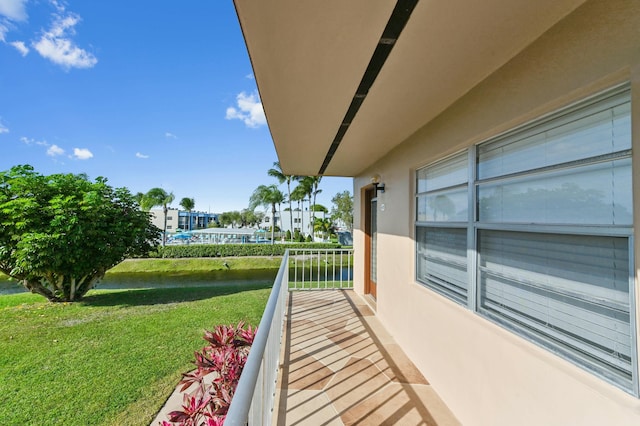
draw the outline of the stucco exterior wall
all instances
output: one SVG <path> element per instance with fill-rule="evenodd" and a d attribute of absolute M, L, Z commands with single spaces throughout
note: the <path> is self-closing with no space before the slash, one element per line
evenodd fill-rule
<path fill-rule="evenodd" d="M 387 190 L 378 196 L 378 260 L 377 315 L 464 425 L 495 425 L 640 424 L 640 399 L 631 395 L 418 284 L 415 280 L 414 199 L 414 171 L 418 168 L 599 91 L 626 81 L 631 81 L 634 178 L 634 200 L 640 200 L 640 71 L 640 3 L 636 0 L 608 0 L 587 2 L 420 130 L 382 160 L 354 180 L 354 242 L 356 250 L 355 271 L 355 291 L 364 292 L 363 214 L 362 189 L 370 184 L 370 177 L 378 173 Z M 640 239 L 635 235 L 635 264 L 640 266 Z M 640 220 L 640 207 L 636 201 L 634 222 L 637 231 Z M 640 280 L 636 269 L 636 285 Z"/>

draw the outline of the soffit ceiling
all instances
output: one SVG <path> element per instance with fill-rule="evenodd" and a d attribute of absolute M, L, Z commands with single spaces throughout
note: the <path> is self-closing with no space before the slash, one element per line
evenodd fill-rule
<path fill-rule="evenodd" d="M 482 1 L 456 0 L 420 0 L 324 172 L 328 176 L 355 176 L 374 163 L 516 55 L 551 27 L 581 4 L 584 0 L 489 0 Z M 389 0 L 326 0 L 322 1 L 280 0 L 234 0 L 274 144 L 284 173 L 296 175 L 318 175 L 396 3 Z"/>

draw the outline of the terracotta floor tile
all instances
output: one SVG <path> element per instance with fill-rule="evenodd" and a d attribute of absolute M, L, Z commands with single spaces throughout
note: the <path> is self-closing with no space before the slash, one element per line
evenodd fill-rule
<path fill-rule="evenodd" d="M 395 344 L 387 344 L 378 352 L 369 358 L 378 368 L 394 382 L 416 384 L 428 384 L 426 379 L 413 363 L 406 355 L 399 345 Z"/>
<path fill-rule="evenodd" d="M 320 390 L 324 388 L 333 376 L 334 372 L 312 357 L 299 358 L 298 361 L 290 364 L 287 379 L 287 388 L 301 390 Z"/>
<path fill-rule="evenodd" d="M 343 424 L 337 412 L 324 392 L 305 390 L 307 391 L 289 391 L 286 396 L 286 419 L 280 417 L 277 423 L 279 425 L 304 425 L 315 426 L 319 425 L 336 426 L 342 426 Z"/>
<path fill-rule="evenodd" d="M 362 425 L 446 425 L 451 426 L 459 424 L 455 419 L 430 386 L 423 385 L 415 386 L 399 384 L 391 384 L 382 390 L 346 412 L 340 415 L 345 425 L 357 424 Z"/>
<path fill-rule="evenodd" d="M 341 369 L 345 365 L 351 355 L 342 349 L 325 336 L 319 336 L 303 342 L 299 342 L 296 346 L 307 354 L 307 356 L 311 356 L 319 361 L 324 365 L 334 371 Z"/>
<path fill-rule="evenodd" d="M 338 412 L 342 413 L 369 398 L 391 382 L 374 364 L 365 359 L 351 358 L 343 368 L 335 374 L 333 378 L 325 389 L 325 391 L 333 403 Z"/>
<path fill-rule="evenodd" d="M 359 358 L 368 358 L 375 354 L 379 353 L 378 349 L 373 340 L 365 333 L 358 334 L 346 330 L 334 333 L 328 335 L 328 338 L 334 342 L 338 346 L 349 353 L 352 357 Z"/>
<path fill-rule="evenodd" d="M 347 424 L 370 425 L 437 425 L 453 426 L 459 423 L 419 371 L 383 326 L 365 301 L 355 293 L 350 291 L 332 291 L 292 292 L 288 339 L 283 350 L 284 354 L 281 386 L 278 425 L 336 425 Z"/>
<path fill-rule="evenodd" d="M 292 342 L 303 341 L 307 339 L 316 337 L 321 336 L 325 336 L 332 331 L 321 325 L 307 319 L 302 320 L 296 320 L 292 321 L 291 326 L 291 336 Z"/>

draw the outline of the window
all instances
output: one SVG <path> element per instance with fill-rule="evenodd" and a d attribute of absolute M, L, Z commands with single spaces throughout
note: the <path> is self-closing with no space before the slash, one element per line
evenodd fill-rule
<path fill-rule="evenodd" d="M 417 280 L 431 288 L 461 303 L 466 304 L 468 291 L 467 264 L 466 254 L 467 246 L 466 229 L 468 222 L 468 162 L 466 153 L 462 153 L 429 167 L 419 170 L 417 174 L 417 186 L 418 190 L 416 207 L 417 227 L 416 233 L 417 249 Z"/>
<path fill-rule="evenodd" d="M 629 87 L 625 86 L 604 93 L 481 144 L 465 152 L 418 170 L 416 174 L 416 277 L 419 282 L 485 317 L 589 370 L 624 389 L 638 395 L 633 293 L 633 220 L 630 99 Z"/>

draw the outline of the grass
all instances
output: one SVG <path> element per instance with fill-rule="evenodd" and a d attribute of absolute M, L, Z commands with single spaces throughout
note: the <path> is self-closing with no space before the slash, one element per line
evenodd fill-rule
<path fill-rule="evenodd" d="M 175 387 L 182 374 L 192 368 L 193 352 L 204 346 L 203 331 L 219 324 L 231 324 L 243 320 L 254 325 L 258 324 L 269 293 L 268 285 L 237 285 L 231 286 L 105 291 L 91 291 L 82 302 L 63 304 L 48 303 L 42 297 L 28 293 L 0 296 L 0 394 L 3 400 L 0 406 L 0 425 L 148 425 Z"/>
<path fill-rule="evenodd" d="M 252 257 L 207 258 L 172 258 L 160 259 L 156 258 L 134 259 L 127 259 L 108 271 L 107 274 L 128 273 L 155 273 L 170 272 L 174 273 L 183 272 L 200 272 L 217 271 L 230 269 L 234 270 L 279 269 L 282 260 L 282 256 L 258 256 Z M 353 265 L 353 256 L 345 255 L 312 255 L 301 255 L 298 259 L 290 258 L 290 265 L 297 263 L 299 267 L 317 267 L 319 261 L 322 267 L 335 265 Z"/>
<path fill-rule="evenodd" d="M 149 259 L 127 259 L 109 270 L 108 274 L 112 273 L 153 272 L 204 272 L 228 269 L 225 263 L 233 270 L 268 269 L 278 269 L 283 257 L 273 256 L 275 257 L 242 257 L 220 258 L 185 258 Z"/>

